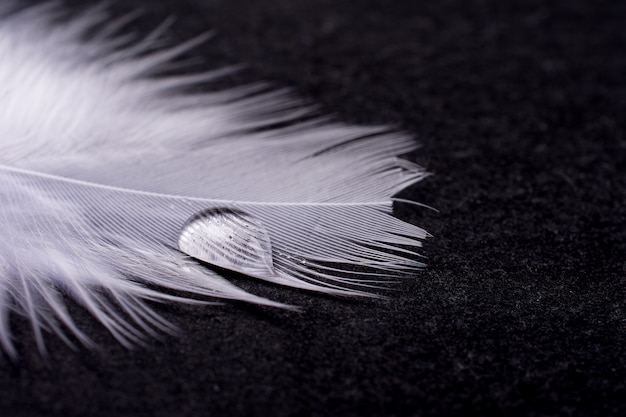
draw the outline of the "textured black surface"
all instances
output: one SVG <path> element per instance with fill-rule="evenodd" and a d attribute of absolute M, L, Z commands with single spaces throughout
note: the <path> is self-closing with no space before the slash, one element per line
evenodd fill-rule
<path fill-rule="evenodd" d="M 399 205 L 397 214 L 436 235 L 426 243 L 430 268 L 403 283 L 389 301 L 346 301 L 240 281 L 250 291 L 306 307 L 302 314 L 232 304 L 221 307 L 156 306 L 164 316 L 180 326 L 182 333 L 129 353 L 119 346 L 80 309 L 74 314 L 102 346 L 101 352 L 71 351 L 56 338 L 49 337 L 47 359 L 36 351 L 26 322 L 13 321 L 21 353 L 19 362 L 0 364 L 0 416 L 323 416 L 566 415 L 587 416 L 626 415 L 626 123 L 626 3 L 618 1 L 459 0 L 423 1 L 356 0 L 349 2 L 325 0 L 298 1 L 188 0 L 148 2 L 135 0 L 126 2 L 124 8 L 143 7 L 146 13 L 136 26 L 145 32 L 171 14 L 179 17 L 170 35 L 181 40 L 210 29 L 217 29 L 216 39 L 198 49 L 208 66 L 246 62 L 250 68 L 232 82 L 267 80 L 289 88 L 345 122 L 391 124 L 414 134 L 423 147 L 410 157 L 436 174 L 403 195 L 438 208 L 440 214 Z"/>

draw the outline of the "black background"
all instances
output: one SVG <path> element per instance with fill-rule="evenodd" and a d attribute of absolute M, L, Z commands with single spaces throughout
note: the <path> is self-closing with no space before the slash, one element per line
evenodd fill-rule
<path fill-rule="evenodd" d="M 303 314 L 237 304 L 203 307 L 173 305 L 157 306 L 157 310 L 181 328 L 181 333 L 133 351 L 123 349 L 79 308 L 72 312 L 101 346 L 101 352 L 72 351 L 54 336 L 47 339 L 48 357 L 37 352 L 27 323 L 17 318 L 12 321 L 20 352 L 19 361 L 0 363 L 0 416 L 287 416 L 626 415 L 626 125 L 626 4 L 620 1 L 458 0 L 428 1 L 234 0 L 134 0 L 113 5 L 117 13 L 140 7 L 144 12 L 133 28 L 143 34 L 170 16 L 178 17 L 168 36 L 181 41 L 214 28 L 216 37 L 196 50 L 198 69 L 245 62 L 249 67 L 228 82 L 235 84 L 264 80 L 287 87 L 341 121 L 362 124 L 387 124 L 414 134 L 422 149 L 408 157 L 436 174 L 402 194 L 440 209 L 439 213 L 403 205 L 396 206 L 396 214 L 425 228 L 435 236 L 426 243 L 429 268 L 399 285 L 389 300 L 341 300 L 237 279 L 237 284 L 255 293 L 305 307 Z"/>

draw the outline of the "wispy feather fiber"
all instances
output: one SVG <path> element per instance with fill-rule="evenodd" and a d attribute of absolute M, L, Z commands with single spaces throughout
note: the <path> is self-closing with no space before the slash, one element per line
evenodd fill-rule
<path fill-rule="evenodd" d="M 72 343 L 77 341 L 94 346 L 69 315 L 63 295 L 68 295 L 94 315 L 121 343 L 130 346 L 156 330 L 165 330 L 169 327 L 146 303 L 150 301 L 192 301 L 172 294 L 190 293 L 276 306 L 281 304 L 246 293 L 180 250 L 177 243 L 183 226 L 192 215 L 213 209 L 242 214 L 265 231 L 270 255 L 259 255 L 269 268 L 239 270 L 260 279 L 289 286 L 336 294 L 363 294 L 358 287 L 419 267 L 414 250 L 427 233 L 392 216 L 392 195 L 426 176 L 422 168 L 396 157 L 416 148 L 412 138 L 377 127 L 356 127 L 320 120 L 289 123 L 307 113 L 284 92 L 270 92 L 258 85 L 218 92 L 189 94 L 182 91 L 224 75 L 226 71 L 174 76 L 157 76 L 180 56 L 205 39 L 199 38 L 175 47 L 160 48 L 161 30 L 135 41 L 123 34 L 126 18 L 111 20 L 102 8 L 92 9 L 69 20 L 57 19 L 64 14 L 52 4 L 20 11 L 0 10 L 0 307 L 0 343 L 7 354 L 16 355 L 9 322 L 11 311 L 26 316 L 32 323 L 38 345 L 44 349 L 43 331 L 52 331 Z"/>

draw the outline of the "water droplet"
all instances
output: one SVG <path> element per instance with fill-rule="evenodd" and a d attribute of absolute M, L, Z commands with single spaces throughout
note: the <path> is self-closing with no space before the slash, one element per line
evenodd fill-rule
<path fill-rule="evenodd" d="M 181 251 L 195 258 L 220 267 L 248 274 L 260 275 L 274 274 L 271 244 L 269 234 L 261 222 L 242 211 L 226 208 L 211 208 L 196 213 L 187 220 L 179 234 L 178 245 Z"/>

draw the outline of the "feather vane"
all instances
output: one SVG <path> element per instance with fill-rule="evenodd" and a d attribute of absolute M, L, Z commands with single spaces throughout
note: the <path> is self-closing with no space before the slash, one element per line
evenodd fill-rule
<path fill-rule="evenodd" d="M 128 17 L 111 21 L 104 8 L 95 8 L 62 23 L 55 21 L 63 13 L 55 6 L 49 4 L 20 11 L 0 10 L 0 234 L 0 346 L 11 355 L 16 354 L 9 323 L 10 311 L 30 319 L 38 345 L 44 350 L 43 331 L 53 331 L 71 344 L 73 340 L 94 346 L 70 316 L 62 294 L 69 295 L 87 310 L 127 347 L 141 342 L 145 336 L 171 328 L 147 304 L 151 301 L 199 302 L 161 289 L 281 307 L 286 305 L 244 292 L 195 258 L 277 284 L 334 294 L 365 295 L 364 289 L 385 278 L 421 267 L 414 253 L 428 233 L 392 216 L 392 196 L 427 175 L 421 167 L 396 157 L 416 148 L 413 138 L 378 127 L 357 127 L 321 120 L 293 123 L 309 111 L 283 91 L 270 91 L 261 84 L 218 92 L 187 94 L 184 90 L 221 77 L 229 70 L 188 75 L 156 76 L 205 38 L 201 37 L 170 48 L 161 47 L 162 28 L 136 42 L 121 33 Z"/>

